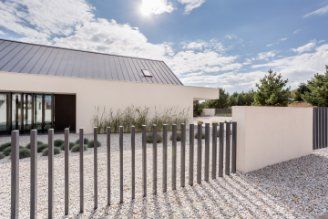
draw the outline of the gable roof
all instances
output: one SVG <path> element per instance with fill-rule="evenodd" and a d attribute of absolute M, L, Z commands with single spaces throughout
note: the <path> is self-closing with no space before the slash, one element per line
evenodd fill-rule
<path fill-rule="evenodd" d="M 126 81 L 146 83 L 168 84 L 179 85 L 183 85 L 182 83 L 166 64 L 162 61 L 124 56 L 106 54 L 56 47 L 0 39 L 0 71 L 19 73 L 25 73 L 47 75 L 97 79 L 104 80 Z M 151 72 L 152 77 L 145 77 L 142 71 L 145 69 Z"/>

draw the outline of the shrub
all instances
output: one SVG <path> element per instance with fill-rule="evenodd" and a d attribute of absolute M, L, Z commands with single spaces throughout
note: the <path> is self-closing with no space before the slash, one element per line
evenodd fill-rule
<path fill-rule="evenodd" d="M 57 147 L 61 147 L 64 143 L 64 141 L 60 139 L 56 139 L 54 142 L 54 146 Z"/>
<path fill-rule="evenodd" d="M 146 142 L 149 143 L 153 143 L 153 137 L 152 133 L 150 133 L 146 135 Z M 163 140 L 161 135 L 159 134 L 157 134 L 156 139 L 157 143 L 161 143 L 162 141 Z"/>
<path fill-rule="evenodd" d="M 75 144 L 76 146 L 76 143 L 70 142 L 69 145 L 69 149 L 71 149 Z M 65 150 L 65 146 L 63 143 L 60 147 L 61 150 Z"/>
<path fill-rule="evenodd" d="M 11 147 L 8 147 L 4 149 L 3 152 L 3 153 L 5 156 L 9 156 L 11 152 Z"/>
<path fill-rule="evenodd" d="M 37 141 L 37 147 L 44 144 L 43 142 L 39 141 Z M 26 148 L 30 149 L 31 147 L 31 143 L 28 143 L 26 146 Z"/>
<path fill-rule="evenodd" d="M 73 146 L 71 150 L 71 152 L 75 153 L 73 152 L 79 152 L 80 148 L 80 145 L 77 144 Z M 87 149 L 87 147 L 85 144 L 84 146 L 84 151 L 88 150 Z"/>
<path fill-rule="evenodd" d="M 205 133 L 203 131 L 201 137 L 203 139 L 205 139 Z M 195 136 L 196 139 L 198 139 L 198 133 L 196 133 Z"/>
<path fill-rule="evenodd" d="M 44 149 L 48 148 L 48 144 L 41 144 L 43 145 L 38 145 L 37 150 L 38 153 L 42 152 Z"/>
<path fill-rule="evenodd" d="M 182 140 L 182 136 L 181 132 L 177 132 L 176 137 L 177 135 L 177 140 L 178 142 Z M 170 140 L 174 139 L 173 138 L 173 135 L 171 133 Z"/>
<path fill-rule="evenodd" d="M 8 143 L 1 144 L 0 147 L 0 151 L 2 151 L 7 148 L 11 146 L 11 142 L 6 142 Z"/>
<path fill-rule="evenodd" d="M 54 147 L 54 155 L 60 154 L 61 150 L 59 147 Z M 48 148 L 45 148 L 42 152 L 42 156 L 48 156 Z"/>
<path fill-rule="evenodd" d="M 1 151 L 0 154 L 0 160 L 4 158 L 5 156 Z"/>
<path fill-rule="evenodd" d="M 94 146 L 94 142 L 92 139 L 91 142 L 90 140 L 88 144 L 87 144 L 89 148 L 93 148 Z M 100 148 L 101 144 L 98 140 L 96 144 L 98 148 L 99 146 Z"/>
<path fill-rule="evenodd" d="M 19 159 L 23 159 L 26 158 L 31 157 L 31 153 L 30 149 L 26 148 L 27 147 L 23 147 L 19 149 Z"/>
<path fill-rule="evenodd" d="M 86 145 L 90 142 L 89 139 L 85 138 L 83 140 L 84 144 L 86 144 Z M 76 140 L 74 145 L 77 144 L 79 144 L 80 140 L 81 139 L 78 139 Z"/>

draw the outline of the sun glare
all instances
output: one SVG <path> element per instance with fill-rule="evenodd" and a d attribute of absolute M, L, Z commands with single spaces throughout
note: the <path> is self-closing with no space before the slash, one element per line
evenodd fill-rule
<path fill-rule="evenodd" d="M 142 0 L 141 3 L 141 4 L 139 9 L 142 16 L 148 17 L 152 15 L 158 15 L 164 13 L 168 13 L 173 11 L 173 6 L 165 0 Z"/>

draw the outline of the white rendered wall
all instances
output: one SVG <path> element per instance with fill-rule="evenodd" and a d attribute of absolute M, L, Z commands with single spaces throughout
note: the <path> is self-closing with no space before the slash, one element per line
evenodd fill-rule
<path fill-rule="evenodd" d="M 217 89 L 209 88 L 194 87 L 171 85 L 136 83 L 117 81 L 111 81 L 55 76 L 34 75 L 30 74 L 0 72 L 0 91 L 37 92 L 68 94 L 76 94 L 76 129 L 83 128 L 88 132 L 92 132 L 92 118 L 96 112 L 95 107 L 102 107 L 110 108 L 114 110 L 123 109 L 132 105 L 139 107 L 149 107 L 150 110 L 162 111 L 171 108 L 178 110 L 187 110 L 188 116 L 192 121 L 193 111 L 193 99 L 217 99 L 219 95 Z"/>
<path fill-rule="evenodd" d="M 313 108 L 291 107 L 232 107 L 232 119 L 237 122 L 237 169 L 242 172 L 247 172 L 259 169 L 274 164 L 307 155 L 312 152 L 312 134 Z"/>

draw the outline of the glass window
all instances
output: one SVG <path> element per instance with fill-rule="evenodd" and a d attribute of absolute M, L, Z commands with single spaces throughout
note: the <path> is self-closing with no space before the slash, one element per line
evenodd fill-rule
<path fill-rule="evenodd" d="M 145 77 L 152 77 L 152 76 L 151 72 L 147 69 L 142 69 L 142 72 Z"/>
<path fill-rule="evenodd" d="M 20 129 L 21 125 L 22 118 L 21 117 L 22 113 L 21 115 L 21 94 L 13 94 L 12 97 L 12 121 L 13 129 Z"/>
<path fill-rule="evenodd" d="M 47 129 L 51 128 L 52 122 L 52 96 L 50 95 L 45 95 L 45 129 Z"/>
<path fill-rule="evenodd" d="M 0 94 L 0 131 L 5 131 L 7 128 L 7 103 L 8 105 L 7 95 L 5 94 Z"/>
<path fill-rule="evenodd" d="M 42 95 L 36 95 L 35 98 L 35 128 L 38 129 L 42 129 Z"/>

